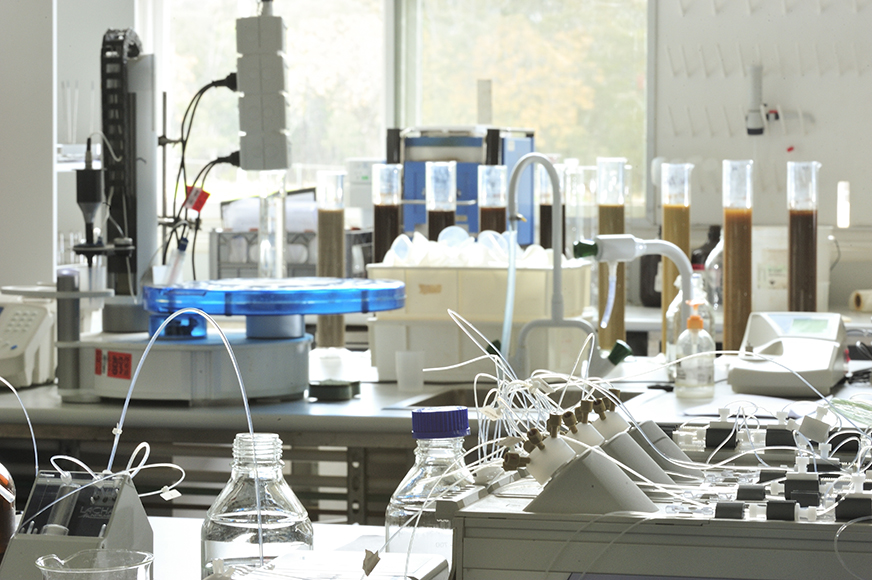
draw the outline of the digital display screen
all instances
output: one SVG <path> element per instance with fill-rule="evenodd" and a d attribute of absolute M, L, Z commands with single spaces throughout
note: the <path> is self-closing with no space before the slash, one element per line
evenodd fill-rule
<path fill-rule="evenodd" d="M 824 318 L 810 317 L 805 317 L 801 318 L 794 318 L 791 325 L 790 334 L 819 335 L 825 333 L 828 327 L 828 320 Z"/>

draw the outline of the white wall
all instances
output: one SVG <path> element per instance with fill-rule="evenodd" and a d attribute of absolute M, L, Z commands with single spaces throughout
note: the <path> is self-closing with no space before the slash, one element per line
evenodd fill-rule
<path fill-rule="evenodd" d="M 655 68 L 649 75 L 653 93 L 649 156 L 695 162 L 691 216 L 694 224 L 722 223 L 721 159 L 751 159 L 755 160 L 754 225 L 784 225 L 787 221 L 786 192 L 786 161 L 821 161 L 819 177 L 819 224 L 836 225 L 836 181 L 851 181 L 851 230 L 834 232 L 843 250 L 842 263 L 831 272 L 830 304 L 844 309 L 850 291 L 859 287 L 872 287 L 872 212 L 867 211 L 872 202 L 872 118 L 869 114 L 869 96 L 872 92 L 872 3 L 865 1 L 787 0 L 728 1 L 720 0 L 658 0 L 654 5 L 653 47 Z M 771 122 L 762 136 L 747 136 L 744 117 L 748 99 L 748 78 L 744 68 L 755 63 L 763 66 L 762 97 L 768 109 L 781 109 L 782 119 Z"/>
<path fill-rule="evenodd" d="M 0 266 L 0 285 L 15 284 L 32 284 L 42 281 L 52 282 L 54 278 L 56 192 L 54 150 L 56 118 L 55 113 L 55 54 L 54 33 L 56 22 L 56 5 L 54 0 L 35 2 L 4 2 L 0 24 L 0 133 Z"/>

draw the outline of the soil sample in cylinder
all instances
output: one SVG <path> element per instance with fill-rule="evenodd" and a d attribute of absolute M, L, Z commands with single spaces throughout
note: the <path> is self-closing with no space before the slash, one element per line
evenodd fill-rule
<path fill-rule="evenodd" d="M 479 232 L 488 230 L 502 233 L 506 231 L 507 219 L 507 168 L 503 165 L 478 165 L 478 195 L 479 217 Z"/>
<path fill-rule="evenodd" d="M 426 162 L 425 167 L 425 198 L 427 214 L 428 239 L 435 241 L 442 230 L 455 224 L 456 202 L 456 161 L 448 162 Z"/>
<path fill-rule="evenodd" d="M 597 183 L 598 235 L 625 233 L 625 200 L 624 177 L 625 158 L 597 158 Z M 618 263 L 615 268 L 616 282 L 614 292 L 613 304 L 609 313 L 608 306 L 610 269 L 608 264 L 600 262 L 598 273 L 598 310 L 600 319 L 597 329 L 600 348 L 611 349 L 617 340 L 626 340 L 625 323 L 625 267 L 623 263 Z M 602 324 L 607 315 L 608 321 L 604 329 Z"/>
<path fill-rule="evenodd" d="M 374 214 L 373 245 L 373 262 L 380 264 L 396 238 L 402 233 L 403 223 L 403 215 L 401 202 L 402 196 L 402 164 L 374 164 L 372 171 L 372 194 Z"/>
<path fill-rule="evenodd" d="M 817 310 L 817 172 L 820 166 L 819 162 L 787 162 L 787 196 L 789 215 L 788 303 L 789 311 L 804 311 L 813 312 Z"/>
<path fill-rule="evenodd" d="M 690 181 L 693 164 L 677 164 L 663 163 L 661 167 L 661 196 L 663 201 L 662 230 L 662 239 L 678 246 L 689 258 L 690 254 Z M 661 341 L 661 352 L 666 352 L 666 345 L 670 340 L 676 343 L 677 337 L 667 337 L 666 313 L 678 291 L 674 283 L 679 273 L 677 266 L 671 259 L 663 258 L 661 301 L 662 330 Z"/>
<path fill-rule="evenodd" d="M 753 162 L 749 160 L 732 161 L 723 160 L 723 171 L 724 228 L 723 232 L 724 244 L 724 286 L 723 290 L 724 314 L 723 349 L 728 350 L 739 350 L 752 307 L 752 172 Z"/>
<path fill-rule="evenodd" d="M 318 173 L 318 182 L 316 192 L 318 211 L 318 247 L 317 276 L 322 277 L 345 278 L 344 186 L 345 172 L 323 171 Z M 344 315 L 319 315 L 317 321 L 316 342 L 318 347 L 345 347 Z"/>

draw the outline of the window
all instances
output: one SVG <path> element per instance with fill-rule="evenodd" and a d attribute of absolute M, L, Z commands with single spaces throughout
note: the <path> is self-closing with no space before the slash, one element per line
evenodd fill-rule
<path fill-rule="evenodd" d="M 402 52 L 403 104 L 401 119 L 408 125 L 471 125 L 477 122 L 477 80 L 492 80 L 493 125 L 535 129 L 536 150 L 579 159 L 582 165 L 594 165 L 597 156 L 623 156 L 634 169 L 629 176 L 632 205 L 644 208 L 646 111 L 647 0 L 547 0 L 536 2 L 513 0 L 470 2 L 462 0 L 417 0 L 404 6 L 404 40 Z"/>

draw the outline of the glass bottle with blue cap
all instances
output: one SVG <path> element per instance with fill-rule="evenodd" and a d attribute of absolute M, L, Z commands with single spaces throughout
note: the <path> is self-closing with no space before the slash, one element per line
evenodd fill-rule
<path fill-rule="evenodd" d="M 470 433 L 467 407 L 436 407 L 418 409 L 412 412 L 412 431 L 417 443 L 415 463 L 393 494 L 386 511 L 386 551 L 400 553 L 408 552 L 438 554 L 451 563 L 453 533 L 450 520 L 436 520 L 435 500 L 444 494 L 453 492 L 473 483 L 472 475 L 464 462 L 463 438 Z"/>

